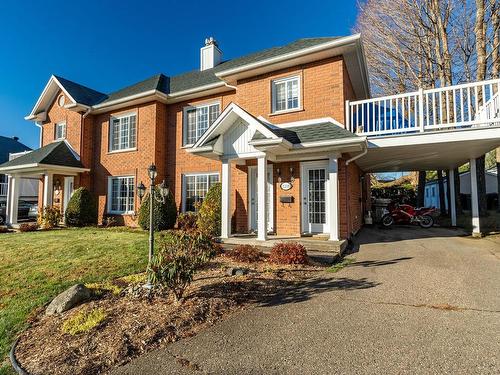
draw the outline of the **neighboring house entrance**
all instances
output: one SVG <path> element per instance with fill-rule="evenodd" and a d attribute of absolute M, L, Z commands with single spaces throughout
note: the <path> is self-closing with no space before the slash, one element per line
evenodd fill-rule
<path fill-rule="evenodd" d="M 70 199 L 73 193 L 74 189 L 74 179 L 73 175 L 68 177 L 64 177 L 64 189 L 63 206 L 64 212 L 65 214 Z"/>
<path fill-rule="evenodd" d="M 249 208 L 250 206 L 249 219 L 250 227 L 251 231 L 257 231 L 258 225 L 258 190 L 257 166 L 252 166 L 248 168 L 249 172 Z M 267 232 L 274 232 L 274 214 L 273 207 L 274 209 L 273 194 L 273 166 L 268 164 L 267 169 Z"/>
<path fill-rule="evenodd" d="M 305 233 L 328 233 L 327 219 L 327 206 L 326 189 L 328 162 L 323 162 L 302 163 L 302 231 Z"/>

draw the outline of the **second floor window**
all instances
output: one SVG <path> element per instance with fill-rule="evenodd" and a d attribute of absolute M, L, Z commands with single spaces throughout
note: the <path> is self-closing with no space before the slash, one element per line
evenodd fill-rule
<path fill-rule="evenodd" d="M 110 151 L 126 150 L 130 149 L 134 149 L 136 146 L 136 114 L 130 114 L 117 117 L 111 117 L 110 124 Z"/>
<path fill-rule="evenodd" d="M 194 144 L 215 120 L 219 115 L 220 111 L 220 107 L 219 103 L 213 103 L 211 104 L 185 108 L 184 113 L 184 145 L 190 145 Z"/>
<path fill-rule="evenodd" d="M 285 111 L 300 108 L 300 76 L 295 76 L 282 79 L 274 80 L 272 83 L 272 111 L 275 112 Z"/>
<path fill-rule="evenodd" d="M 61 140 L 66 138 L 66 123 L 64 122 L 60 123 L 57 123 L 55 129 L 55 139 L 57 140 Z"/>

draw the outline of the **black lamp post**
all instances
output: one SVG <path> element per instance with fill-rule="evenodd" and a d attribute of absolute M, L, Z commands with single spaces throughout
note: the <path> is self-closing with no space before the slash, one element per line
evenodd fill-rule
<path fill-rule="evenodd" d="M 159 197 L 156 196 L 155 185 L 155 180 L 157 176 L 157 170 L 155 165 L 151 164 L 148 168 L 148 175 L 150 179 L 149 213 L 150 217 L 149 224 L 149 244 L 148 265 L 148 269 L 150 269 L 152 260 L 154 253 L 154 236 L 153 213 L 153 199 L 159 202 L 165 203 L 167 197 L 169 193 L 169 189 L 166 185 L 164 179 L 159 186 Z M 137 188 L 138 195 L 141 202 L 145 194 L 146 188 L 141 181 Z M 151 288 L 151 283 L 150 276 L 148 276 L 148 281 L 145 287 Z"/>

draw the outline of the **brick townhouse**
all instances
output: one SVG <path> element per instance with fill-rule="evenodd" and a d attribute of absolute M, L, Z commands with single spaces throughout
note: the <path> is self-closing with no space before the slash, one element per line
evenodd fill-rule
<path fill-rule="evenodd" d="M 160 74 L 107 95 L 59 76 L 52 76 L 26 119 L 33 121 L 40 129 L 40 148 L 0 166 L 1 170 L 9 175 L 10 200 L 9 223 L 16 223 L 15 197 L 20 178 L 38 176 L 40 183 L 39 206 L 54 205 L 64 211 L 73 190 L 80 186 L 88 187 L 97 196 L 99 221 L 110 214 L 126 225 L 137 225 L 136 216 L 140 204 L 135 188 L 141 181 L 148 184 L 147 168 L 152 162 L 158 167 L 157 181 L 165 180 L 173 193 L 180 212 L 194 210 L 214 181 L 223 182 L 222 238 L 244 233 L 255 233 L 259 240 L 266 240 L 268 233 L 290 236 L 318 233 L 328 235 L 331 240 L 345 239 L 360 228 L 367 205 L 369 181 L 355 159 L 366 152 L 366 139 L 346 129 L 346 101 L 369 98 L 368 78 L 359 35 L 354 36 L 301 39 L 284 46 L 272 48 L 225 61 L 216 42 L 210 37 L 200 51 L 200 69 L 174 76 Z"/>

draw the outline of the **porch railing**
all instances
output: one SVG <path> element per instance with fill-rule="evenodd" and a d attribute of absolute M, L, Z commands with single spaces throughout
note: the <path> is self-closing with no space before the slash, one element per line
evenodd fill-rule
<path fill-rule="evenodd" d="M 3 196 L 7 196 L 8 185 L 9 184 L 5 182 L 1 182 L 0 185 L 0 197 Z"/>
<path fill-rule="evenodd" d="M 478 126 L 485 126 L 500 125 L 500 79 L 490 80 L 425 90 L 358 101 L 346 102 L 347 122 L 348 129 L 356 133 L 371 136 L 391 135 L 452 129 L 460 129 Z"/>

